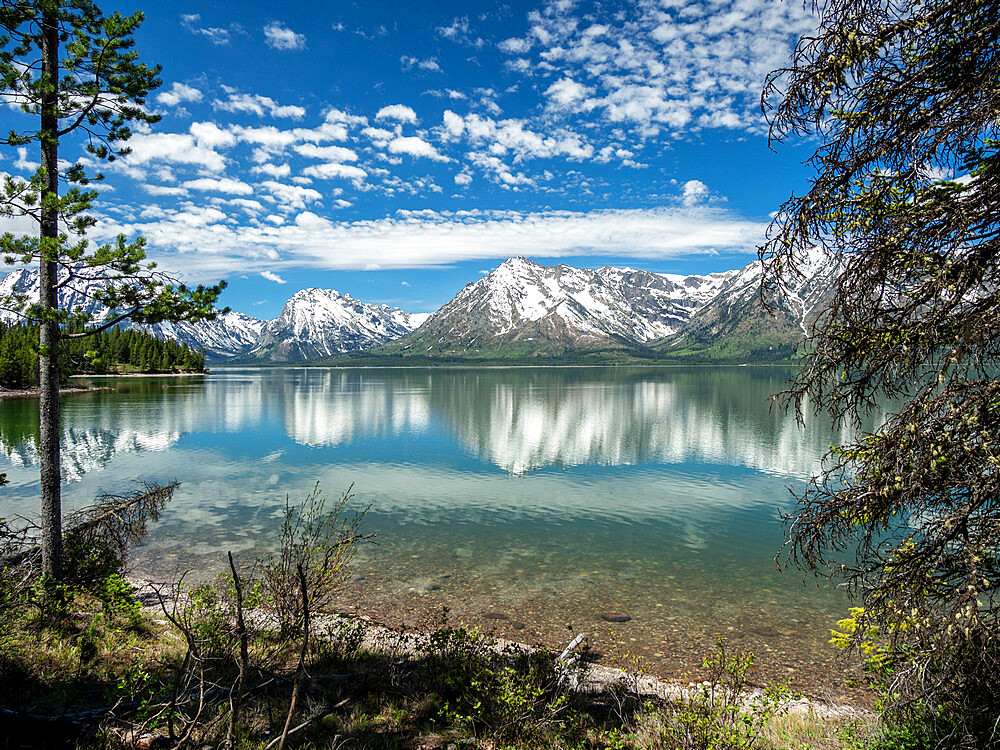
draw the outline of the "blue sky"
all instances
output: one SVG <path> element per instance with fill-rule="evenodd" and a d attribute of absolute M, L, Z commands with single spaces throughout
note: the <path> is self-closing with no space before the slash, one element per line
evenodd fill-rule
<path fill-rule="evenodd" d="M 805 184 L 805 147 L 788 144 L 769 150 L 758 98 L 765 74 L 786 62 L 794 41 L 814 24 L 799 3 L 774 0 L 684 0 L 488 2 L 166 2 L 101 4 L 105 11 L 142 9 L 147 17 L 136 41 L 143 60 L 163 65 L 163 85 L 149 100 L 163 120 L 132 138 L 132 155 L 110 166 L 99 203 L 95 240 L 122 232 L 147 236 L 151 259 L 190 282 L 230 281 L 222 303 L 257 317 L 274 317 L 294 290 L 312 286 L 340 289 L 364 300 L 394 304 L 410 311 L 433 311 L 469 282 L 511 255 L 580 266 L 625 265 L 663 272 L 701 273 L 739 267 L 750 261 L 771 212 Z M 8 153 L 0 161 L 0 171 L 25 175 L 38 159 L 33 152 Z M 64 158 L 76 158 L 72 142 L 63 147 Z"/>

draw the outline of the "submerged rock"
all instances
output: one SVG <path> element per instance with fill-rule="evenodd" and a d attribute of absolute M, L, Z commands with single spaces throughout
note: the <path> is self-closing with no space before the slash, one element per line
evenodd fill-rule
<path fill-rule="evenodd" d="M 607 622 L 614 623 L 623 623 L 628 622 L 632 619 L 629 615 L 621 613 L 604 613 L 600 617 Z"/>

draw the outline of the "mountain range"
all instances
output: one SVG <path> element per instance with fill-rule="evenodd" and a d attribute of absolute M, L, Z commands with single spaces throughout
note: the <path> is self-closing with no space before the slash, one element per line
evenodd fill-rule
<path fill-rule="evenodd" d="M 196 323 L 165 323 L 141 327 L 160 337 L 171 338 L 205 349 L 211 361 L 269 362 L 340 361 L 346 358 L 421 360 L 609 359 L 739 361 L 773 361 L 791 358 L 811 319 L 821 310 L 838 272 L 834 263 L 822 257 L 807 259 L 802 277 L 782 288 L 767 311 L 759 304 L 760 266 L 757 262 L 729 272 L 685 276 L 611 267 L 589 270 L 562 265 L 544 266 L 516 256 L 467 286 L 434 314 L 409 314 L 398 308 L 362 302 L 335 290 L 307 289 L 294 293 L 276 319 L 264 321 L 236 312 L 220 313 L 215 320 Z M 37 300 L 37 271 L 19 268 L 0 280 L 0 297 L 18 294 Z M 61 304 L 102 312 L 89 296 L 85 280 L 73 290 L 62 289 Z M 15 322 L 18 315 L 0 308 L 0 322 Z"/>

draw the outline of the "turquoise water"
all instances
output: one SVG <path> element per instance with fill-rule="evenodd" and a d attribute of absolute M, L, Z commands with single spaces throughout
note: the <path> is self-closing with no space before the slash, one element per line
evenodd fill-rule
<path fill-rule="evenodd" d="M 675 676 L 696 668 L 719 635 L 761 654 L 761 671 L 815 686 L 843 674 L 827 644 L 828 628 L 847 606 L 841 593 L 804 583 L 799 572 L 778 573 L 773 559 L 782 541 L 780 515 L 794 507 L 790 491 L 816 472 L 829 445 L 851 437 L 812 417 L 803 428 L 769 402 L 791 374 L 786 368 L 220 369 L 209 377 L 117 379 L 109 390 L 63 399 L 64 498 L 67 508 L 82 506 L 98 493 L 126 490 L 135 479 L 183 482 L 174 499 L 133 559 L 137 573 L 165 579 L 189 568 L 203 576 L 221 568 L 227 549 L 248 559 L 272 545 L 286 497 L 301 498 L 317 483 L 333 496 L 353 484 L 357 507 L 370 506 L 364 528 L 378 534 L 378 543 L 361 549 L 341 606 L 392 624 L 428 625 L 446 605 L 456 619 L 485 623 L 518 640 L 560 642 L 570 629 L 587 631 L 608 664 L 635 652 L 650 669 Z M 0 515 L 36 512 L 36 401 L 0 402 L 0 466 L 12 484 L 0 491 Z M 601 614 L 627 613 L 630 622 L 609 625 Z"/>

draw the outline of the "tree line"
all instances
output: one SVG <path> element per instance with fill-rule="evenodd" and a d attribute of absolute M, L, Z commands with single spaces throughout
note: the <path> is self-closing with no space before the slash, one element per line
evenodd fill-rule
<path fill-rule="evenodd" d="M 100 374 L 120 372 L 203 372 L 205 367 L 204 352 L 174 340 L 163 340 L 140 330 L 113 328 L 84 339 L 64 338 L 60 354 L 60 380 L 65 381 L 72 374 Z M 38 327 L 34 324 L 0 324 L 0 388 L 23 388 L 38 386 Z"/>

